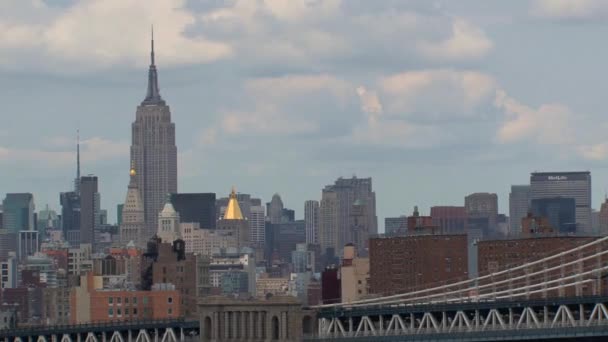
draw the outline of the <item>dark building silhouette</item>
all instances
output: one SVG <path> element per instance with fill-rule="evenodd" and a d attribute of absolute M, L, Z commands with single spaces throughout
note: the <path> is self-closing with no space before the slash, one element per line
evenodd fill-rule
<path fill-rule="evenodd" d="M 80 200 L 78 194 L 73 191 L 69 192 L 64 192 L 60 194 L 60 203 L 62 207 L 61 212 L 61 224 L 64 237 L 70 244 L 75 245 L 79 243 L 79 241 L 70 241 L 70 236 L 76 235 L 80 236 Z M 77 232 L 77 234 L 73 234 L 73 232 Z"/>
<path fill-rule="evenodd" d="M 94 240 L 94 230 L 96 225 L 95 223 L 99 205 L 98 180 L 97 176 L 83 176 L 80 180 L 80 243 L 84 243 L 93 244 Z"/>
<path fill-rule="evenodd" d="M 172 205 L 179 214 L 181 223 L 199 223 L 201 229 L 216 229 L 216 193 L 175 193 L 175 194 L 171 194 L 170 199 Z"/>
<path fill-rule="evenodd" d="M 574 233 L 577 231 L 576 214 L 575 198 L 555 197 L 553 198 L 532 199 L 531 204 L 531 210 L 533 215 L 547 218 L 551 226 L 559 233 Z"/>
<path fill-rule="evenodd" d="M 306 224 L 302 219 L 297 221 L 274 224 L 269 223 L 267 227 L 265 244 L 266 248 L 266 260 L 272 261 L 274 255 L 282 261 L 291 262 L 291 252 L 297 249 L 295 245 L 306 242 Z"/>

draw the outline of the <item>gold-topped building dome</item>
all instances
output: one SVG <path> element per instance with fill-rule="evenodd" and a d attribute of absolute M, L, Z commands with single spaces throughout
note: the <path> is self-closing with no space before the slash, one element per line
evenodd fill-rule
<path fill-rule="evenodd" d="M 230 194 L 228 204 L 225 211 L 223 219 L 228 220 L 244 220 L 244 219 L 237 197 L 235 187 L 233 186 Z"/>

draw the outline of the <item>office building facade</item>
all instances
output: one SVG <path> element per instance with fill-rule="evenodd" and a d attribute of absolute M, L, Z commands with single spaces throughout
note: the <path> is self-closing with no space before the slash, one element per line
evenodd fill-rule
<path fill-rule="evenodd" d="M 35 226 L 34 211 L 35 211 L 34 198 L 31 193 L 8 193 L 2 203 L 3 211 L 2 220 L 3 218 L 3 229 L 8 230 L 9 232 L 17 234 L 20 230 L 34 230 Z"/>
<path fill-rule="evenodd" d="M 313 200 L 309 200 L 305 202 L 304 214 L 304 218 L 306 227 L 306 242 L 310 244 L 317 244 L 319 241 L 318 237 L 319 219 L 320 212 L 319 201 Z"/>
<path fill-rule="evenodd" d="M 576 233 L 591 233 L 591 173 L 586 172 L 540 172 L 532 173 L 530 178 L 531 192 L 531 200 L 560 197 L 567 198 L 574 198 L 576 210 L 575 221 L 577 226 Z"/>
<path fill-rule="evenodd" d="M 521 231 L 521 220 L 526 217 L 530 209 L 531 193 L 531 185 L 512 185 L 509 197 L 509 216 L 510 220 L 509 231 L 510 235 L 518 235 Z"/>

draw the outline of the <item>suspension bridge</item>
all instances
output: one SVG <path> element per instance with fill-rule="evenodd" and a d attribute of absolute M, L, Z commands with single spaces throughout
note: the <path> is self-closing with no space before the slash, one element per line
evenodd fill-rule
<path fill-rule="evenodd" d="M 381 296 L 351 302 L 316 306 L 318 322 L 316 334 L 306 337 L 307 340 L 327 340 L 430 341 L 454 340 L 471 341 L 554 340 L 558 339 L 601 340 L 608 337 L 608 237 L 603 237 L 571 249 L 557 252 L 552 255 L 475 278 L 394 295 Z"/>

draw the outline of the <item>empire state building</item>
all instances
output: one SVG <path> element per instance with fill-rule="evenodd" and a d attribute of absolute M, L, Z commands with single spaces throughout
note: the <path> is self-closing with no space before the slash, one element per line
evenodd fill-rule
<path fill-rule="evenodd" d="M 151 47 L 151 62 L 148 74 L 148 84 L 146 97 L 137 108 L 135 120 L 132 124 L 132 130 L 131 161 L 137 171 L 137 185 L 140 190 L 144 206 L 144 213 L 146 229 L 144 234 L 147 240 L 157 232 L 158 215 L 164 205 L 167 193 L 177 193 L 177 148 L 175 144 L 175 125 L 171 121 L 170 109 L 160 95 L 154 51 L 154 38 L 152 32 Z"/>

